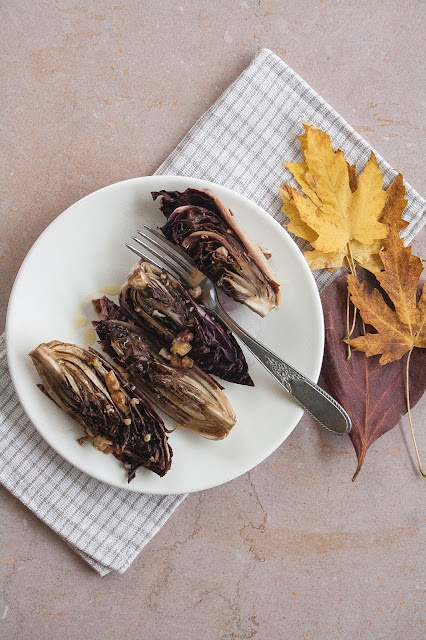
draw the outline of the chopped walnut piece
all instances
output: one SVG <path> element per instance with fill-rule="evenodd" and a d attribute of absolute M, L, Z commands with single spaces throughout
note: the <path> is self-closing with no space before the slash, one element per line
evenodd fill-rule
<path fill-rule="evenodd" d="M 196 286 L 195 288 L 191 289 L 189 289 L 189 293 L 192 297 L 192 298 L 196 299 L 200 297 L 202 292 L 200 286 Z"/>
<path fill-rule="evenodd" d="M 126 413 L 130 410 L 129 409 L 126 405 L 126 397 L 124 393 L 120 390 L 112 392 L 111 396 L 112 400 L 117 404 L 118 409 Z"/>
<path fill-rule="evenodd" d="M 112 453 L 113 450 L 111 446 L 112 442 L 106 438 L 102 436 L 96 436 L 93 440 L 93 445 L 99 450 L 106 454 Z"/>
<path fill-rule="evenodd" d="M 171 358 L 170 363 L 172 367 L 178 368 L 182 365 L 180 363 L 182 359 L 179 355 L 176 354 Z"/>
<path fill-rule="evenodd" d="M 172 354 L 177 354 L 181 356 L 185 356 L 192 348 L 191 344 L 188 342 L 183 342 L 176 339 L 174 339 L 171 346 L 170 350 Z"/>
<path fill-rule="evenodd" d="M 111 369 L 105 376 L 105 381 L 110 392 L 117 391 L 119 390 L 120 386 L 114 372 Z"/>
<path fill-rule="evenodd" d="M 146 434 L 143 439 L 145 443 L 146 442 L 149 442 L 151 439 L 151 434 Z"/>
<path fill-rule="evenodd" d="M 177 354 L 175 354 L 172 358 L 170 363 L 172 367 L 179 368 L 192 368 L 194 361 L 188 356 L 186 356 L 182 357 Z"/>
<path fill-rule="evenodd" d="M 228 255 L 228 250 L 223 246 L 219 246 L 214 252 L 214 256 L 219 259 L 223 259 L 227 257 Z"/>
<path fill-rule="evenodd" d="M 132 283 L 135 287 L 143 290 L 149 283 L 149 279 L 148 278 L 143 272 L 139 270 L 132 278 Z"/>
<path fill-rule="evenodd" d="M 180 332 L 173 340 L 170 350 L 172 354 L 177 354 L 183 356 L 185 356 L 192 348 L 191 342 L 194 338 L 194 334 L 187 329 Z"/>

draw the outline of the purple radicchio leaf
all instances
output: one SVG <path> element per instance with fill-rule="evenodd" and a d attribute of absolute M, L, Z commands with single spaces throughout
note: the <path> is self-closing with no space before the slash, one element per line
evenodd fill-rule
<path fill-rule="evenodd" d="M 110 453 L 123 462 L 128 474 L 128 482 L 132 480 L 138 467 L 143 466 L 162 477 L 171 468 L 172 450 L 167 441 L 166 430 L 163 422 L 143 395 L 136 389 L 131 387 L 126 377 L 112 365 L 105 360 L 102 355 L 93 349 L 85 350 L 78 346 L 57 341 L 53 341 L 41 344 L 29 354 L 43 383 L 38 387 L 66 413 L 75 419 L 84 429 L 86 435 L 78 440 L 80 444 L 91 442 L 93 446 L 106 454 Z"/>
<path fill-rule="evenodd" d="M 145 331 L 131 322 L 119 319 L 105 319 L 93 323 L 103 350 L 119 365 L 124 369 L 132 385 L 144 396 L 173 419 L 178 424 L 191 430 L 208 439 L 218 440 L 226 437 L 236 421 L 234 412 L 228 400 L 215 380 L 192 363 L 191 359 L 168 353 L 163 348 L 158 352 L 156 346 Z M 95 305 L 103 311 L 103 317 L 114 316 L 118 313 L 115 303 L 103 301 Z"/>
<path fill-rule="evenodd" d="M 167 239 L 184 249 L 194 260 L 198 268 L 210 278 L 215 284 L 236 301 L 244 304 L 261 316 L 265 316 L 270 310 L 278 308 L 280 303 L 280 288 L 276 276 L 270 267 L 261 249 L 255 244 L 244 230 L 236 223 L 232 213 L 211 190 L 188 189 L 183 192 L 170 192 L 166 191 L 152 192 L 153 199 L 161 198 L 160 208 L 168 220 L 161 230 Z"/>
<path fill-rule="evenodd" d="M 191 291 L 187 289 L 167 271 L 158 267 L 147 260 L 141 260 L 134 268 L 120 291 L 119 302 L 123 317 L 127 317 L 145 330 L 165 348 L 170 349 L 172 354 L 187 355 L 202 369 L 206 372 L 235 383 L 253 386 L 243 352 L 229 328 L 223 323 L 215 313 L 207 309 L 191 296 Z M 112 316 L 117 317 L 113 310 Z"/>

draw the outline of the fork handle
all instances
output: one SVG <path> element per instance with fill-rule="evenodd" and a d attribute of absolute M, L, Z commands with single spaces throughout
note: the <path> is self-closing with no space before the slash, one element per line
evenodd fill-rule
<path fill-rule="evenodd" d="M 244 343 L 261 363 L 292 396 L 297 400 L 299 404 L 323 426 L 328 430 L 340 435 L 348 433 L 351 429 L 351 421 L 348 415 L 341 405 L 325 391 L 271 351 L 251 336 L 227 314 L 221 306 L 217 304 L 216 312 L 228 326 Z"/>

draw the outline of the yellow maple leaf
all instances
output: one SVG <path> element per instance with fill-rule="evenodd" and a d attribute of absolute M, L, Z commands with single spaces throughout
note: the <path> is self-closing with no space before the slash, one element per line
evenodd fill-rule
<path fill-rule="evenodd" d="M 283 210 L 289 219 L 289 222 L 287 226 L 288 230 L 295 235 L 310 242 L 314 241 L 319 235 L 314 231 L 301 219 L 296 205 L 294 202 L 292 194 L 294 190 L 286 184 L 283 188 L 277 187 L 281 195 L 283 206 Z"/>
<path fill-rule="evenodd" d="M 280 189 L 284 212 L 290 220 L 288 227 L 289 231 L 311 243 L 313 250 L 305 252 L 305 256 L 312 269 L 328 268 L 335 269 L 354 261 L 376 273 L 382 266 L 378 255 L 387 234 L 387 226 L 380 220 L 387 198 L 387 192 L 382 189 L 383 177 L 373 152 L 358 180 L 355 175 L 355 167 L 348 164 L 341 150 L 334 151 L 329 136 L 321 130 L 305 124 L 305 133 L 299 136 L 305 160 L 299 163 L 283 163 L 292 174 L 301 191 L 287 185 Z M 400 191 L 395 194 L 396 203 L 400 203 Z"/>

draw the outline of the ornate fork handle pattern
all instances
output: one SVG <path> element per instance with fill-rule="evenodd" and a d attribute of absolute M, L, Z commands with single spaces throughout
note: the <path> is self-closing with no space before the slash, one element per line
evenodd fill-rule
<path fill-rule="evenodd" d="M 303 378 L 302 374 L 300 374 L 284 361 L 280 358 L 276 357 L 265 356 L 265 365 L 271 372 L 274 376 L 286 389 L 291 394 L 291 386 L 289 382 L 291 378 Z"/>

